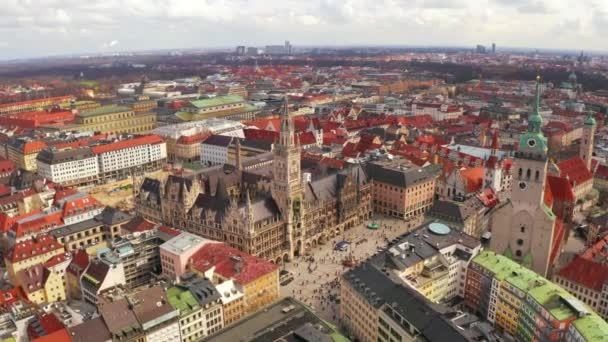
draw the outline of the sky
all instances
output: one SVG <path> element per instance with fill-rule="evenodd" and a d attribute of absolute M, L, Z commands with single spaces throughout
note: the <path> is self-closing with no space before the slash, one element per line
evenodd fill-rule
<path fill-rule="evenodd" d="M 608 0 L 375 0 L 24 0 L 0 0 L 0 59 L 7 59 L 72 54 L 88 54 L 160 49 L 227 47 L 241 45 L 262 47 L 269 44 L 280 44 L 289 39 L 293 45 L 378 45 L 473 46 L 479 44 L 515 47 L 599 50 L 605 50 L 608 39 Z"/>

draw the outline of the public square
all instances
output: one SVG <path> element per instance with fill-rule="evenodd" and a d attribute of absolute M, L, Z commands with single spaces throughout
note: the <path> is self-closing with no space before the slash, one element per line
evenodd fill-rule
<path fill-rule="evenodd" d="M 375 220 L 366 222 L 345 232 L 343 236 L 336 237 L 323 245 L 319 245 L 311 250 L 309 256 L 297 257 L 283 266 L 285 270 L 292 272 L 294 280 L 285 286 L 281 286 L 281 295 L 293 297 L 313 308 L 320 317 L 332 323 L 337 325 L 339 304 L 335 300 L 340 294 L 339 281 L 340 275 L 350 269 L 342 264 L 343 260 L 351 257 L 358 262 L 364 260 L 375 253 L 380 248 L 386 247 L 387 242 L 402 234 L 407 232 L 421 224 L 423 217 L 406 222 L 395 218 L 385 217 L 379 217 Z M 349 248 L 345 251 L 334 251 L 335 244 L 342 240 L 350 241 Z M 379 230 L 372 230 L 367 228 L 367 224 L 372 222 L 380 224 Z"/>

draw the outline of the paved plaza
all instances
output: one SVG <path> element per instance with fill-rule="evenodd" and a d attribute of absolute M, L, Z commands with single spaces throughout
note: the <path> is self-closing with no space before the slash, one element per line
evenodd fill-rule
<path fill-rule="evenodd" d="M 324 319 L 337 325 L 339 304 L 335 300 L 340 293 L 339 284 L 339 276 L 350 268 L 342 265 L 342 261 L 351 256 L 357 261 L 361 261 L 376 253 L 377 249 L 386 247 L 388 241 L 418 226 L 422 221 L 422 216 L 418 219 L 407 222 L 398 219 L 385 217 L 378 217 L 374 222 L 379 224 L 380 228 L 376 230 L 371 230 L 366 227 L 370 221 L 346 231 L 343 236 L 335 237 L 323 245 L 319 245 L 310 251 L 310 256 L 296 257 L 293 261 L 283 265 L 284 269 L 293 273 L 295 279 L 286 286 L 281 286 L 281 296 L 292 296 L 311 307 Z M 335 244 L 344 239 L 351 243 L 347 251 L 334 251 Z"/>

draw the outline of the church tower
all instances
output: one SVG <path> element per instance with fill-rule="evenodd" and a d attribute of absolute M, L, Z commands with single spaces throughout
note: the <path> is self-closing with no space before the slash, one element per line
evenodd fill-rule
<path fill-rule="evenodd" d="M 294 231 L 299 230 L 303 189 L 301 180 L 300 155 L 300 148 L 296 141 L 296 136 L 294 124 L 289 112 L 287 99 L 286 95 L 284 105 L 284 109 L 281 115 L 280 139 L 274 148 L 274 157 L 272 195 L 280 210 L 287 225 L 287 237 L 290 247 L 290 253 L 289 258 L 291 259 L 294 254 Z"/>
<path fill-rule="evenodd" d="M 584 161 L 588 169 L 591 170 L 592 155 L 594 147 L 594 136 L 596 128 L 596 122 L 593 116 L 593 112 L 590 111 L 587 118 L 584 123 L 583 132 L 580 147 L 579 154 L 580 158 Z"/>
<path fill-rule="evenodd" d="M 503 254 L 544 276 L 550 272 L 551 264 L 551 254 L 555 243 L 561 243 L 554 240 L 556 218 L 551 209 L 545 203 L 545 190 L 548 162 L 547 150 L 548 152 L 547 138 L 541 133 L 542 119 L 539 113 L 540 99 L 540 77 L 537 81 L 535 99 L 532 113 L 528 116 L 528 131 L 520 136 L 518 149 L 515 154 L 514 163 L 513 186 L 510 199 L 504 203 L 497 210 L 492 219 L 491 227 L 492 235 L 490 248 L 498 253 Z"/>

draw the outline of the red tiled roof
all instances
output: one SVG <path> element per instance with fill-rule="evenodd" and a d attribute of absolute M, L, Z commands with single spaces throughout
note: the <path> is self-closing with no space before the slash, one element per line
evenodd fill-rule
<path fill-rule="evenodd" d="M 262 141 L 272 143 L 279 141 L 280 133 L 268 130 L 256 129 L 243 129 L 244 135 L 245 135 L 245 139 L 249 140 L 258 141 Z"/>
<path fill-rule="evenodd" d="M 65 272 L 69 272 L 75 275 L 78 275 L 84 271 L 87 267 L 89 263 L 89 256 L 85 250 L 81 249 L 74 251 L 72 259 Z"/>
<path fill-rule="evenodd" d="M 474 167 L 459 171 L 460 175 L 465 183 L 467 193 L 476 192 L 480 190 L 483 182 L 484 168 L 482 167 Z"/>
<path fill-rule="evenodd" d="M 63 205 L 62 212 L 63 218 L 81 214 L 81 213 L 97 209 L 104 207 L 104 205 L 102 204 L 93 197 L 89 195 L 77 198 L 66 201 Z"/>
<path fill-rule="evenodd" d="M 189 136 L 182 136 L 178 138 L 176 142 L 180 144 L 190 145 L 200 143 L 207 139 L 208 137 L 212 135 L 210 132 L 203 132 Z"/>
<path fill-rule="evenodd" d="M 597 257 L 606 258 L 606 246 L 608 246 L 608 235 L 606 235 L 583 253 L 577 256 L 567 265 L 559 271 L 558 275 L 576 283 L 581 284 L 585 287 L 599 291 L 601 291 L 603 285 L 608 279 L 608 266 L 600 261 L 596 261 Z"/>
<path fill-rule="evenodd" d="M 13 162 L 9 160 L 0 158 L 0 173 L 9 173 L 15 170 L 16 168 Z"/>
<path fill-rule="evenodd" d="M 46 143 L 42 141 L 31 141 L 24 143 L 22 146 L 22 152 L 23 154 L 27 154 L 36 153 L 47 147 Z"/>
<path fill-rule="evenodd" d="M 444 145 L 448 143 L 446 140 L 432 135 L 423 135 L 418 138 L 417 141 L 418 144 L 439 145 Z"/>
<path fill-rule="evenodd" d="M 548 189 L 549 187 L 553 198 L 558 200 L 565 201 L 574 201 L 575 197 L 570 184 L 566 178 L 556 176 L 548 175 L 547 177 Z"/>
<path fill-rule="evenodd" d="M 21 287 L 17 286 L 7 290 L 0 290 L 0 307 L 10 306 L 16 302 L 20 300 L 26 300 L 26 296 Z"/>
<path fill-rule="evenodd" d="M 225 278 L 232 279 L 241 284 L 246 284 L 255 280 L 260 277 L 276 270 L 277 266 L 268 261 L 247 254 L 222 243 L 209 243 L 202 246 L 192 257 L 192 267 L 201 272 L 206 271 L 215 266 L 214 271 Z"/>
<path fill-rule="evenodd" d="M 141 232 L 153 229 L 156 225 L 155 223 L 144 218 L 139 216 L 138 215 L 122 226 L 122 230 L 123 229 L 131 233 L 137 232 Z"/>
<path fill-rule="evenodd" d="M 67 255 L 70 255 L 65 253 L 63 254 L 59 254 L 46 261 L 44 264 L 45 267 L 50 268 L 59 264 L 67 260 Z"/>
<path fill-rule="evenodd" d="M 165 226 L 161 226 L 157 229 L 160 231 L 169 234 L 173 236 L 177 236 L 181 234 L 182 232 L 178 230 Z"/>
<path fill-rule="evenodd" d="M 299 134 L 298 135 L 300 145 L 311 145 L 316 144 L 316 139 L 313 133 L 311 132 L 303 132 Z"/>
<path fill-rule="evenodd" d="M 96 154 L 100 154 L 138 146 L 152 144 L 158 144 L 164 141 L 160 136 L 156 135 L 146 135 L 133 138 L 128 140 L 124 140 L 102 145 L 94 146 L 90 149 Z"/>
<path fill-rule="evenodd" d="M 560 176 L 567 177 L 571 184 L 575 186 L 590 180 L 594 177 L 593 176 L 586 166 L 585 162 L 579 157 L 573 157 L 557 164 L 560 170 Z"/>
<path fill-rule="evenodd" d="M 28 323 L 27 332 L 30 339 L 34 339 L 38 337 L 48 335 L 65 328 L 62 322 L 57 318 L 55 314 L 51 313 L 47 313 L 35 318 L 29 325 Z M 34 321 L 37 321 L 39 327 L 43 330 L 39 334 L 37 329 L 33 327 Z"/>
<path fill-rule="evenodd" d="M 59 210 L 45 215 L 42 211 L 41 215 L 33 219 L 22 220 L 25 218 L 23 217 L 18 217 L 14 224 L 11 228 L 15 233 L 16 238 L 20 238 L 23 237 L 37 234 L 45 229 L 49 229 L 53 227 L 58 227 L 64 225 L 62 214 Z"/>
<path fill-rule="evenodd" d="M 31 342 L 71 342 L 71 338 L 66 328 L 59 330 L 52 333 L 32 340 Z"/>
<path fill-rule="evenodd" d="M 52 236 L 42 235 L 36 238 L 16 243 L 8 252 L 6 255 L 6 259 L 13 263 L 28 259 L 34 256 L 44 254 L 54 250 L 58 250 L 64 248 Z"/>
<path fill-rule="evenodd" d="M 581 284 L 585 287 L 599 291 L 601 291 L 603 285 L 608 279 L 608 267 L 599 263 L 593 261 L 577 255 L 572 261 L 561 270 L 560 270 L 558 275 L 576 283 Z"/>
<path fill-rule="evenodd" d="M 79 192 L 75 190 L 70 188 L 62 188 L 64 189 L 57 190 L 54 196 L 54 202 L 56 203 L 60 201 L 60 200 L 64 198 L 78 193 Z"/>

